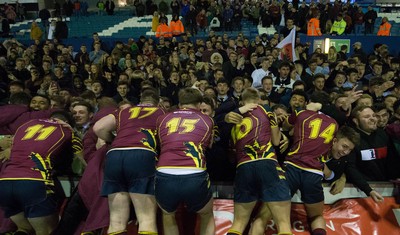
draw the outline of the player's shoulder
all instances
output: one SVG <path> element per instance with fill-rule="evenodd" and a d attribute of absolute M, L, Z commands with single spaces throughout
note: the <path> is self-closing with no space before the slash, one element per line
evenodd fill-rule
<path fill-rule="evenodd" d="M 337 125 L 337 121 L 332 117 L 331 116 L 321 112 L 318 112 L 319 115 L 327 121 L 329 122 L 336 123 Z"/>

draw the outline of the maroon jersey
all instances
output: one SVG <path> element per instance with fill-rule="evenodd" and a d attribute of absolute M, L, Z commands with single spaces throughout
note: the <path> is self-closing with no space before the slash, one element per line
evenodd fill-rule
<path fill-rule="evenodd" d="M 2 105 L 4 106 L 0 106 L 0 126 L 5 126 L 17 119 L 20 115 L 24 113 L 29 111 L 29 107 L 28 107 L 25 105 Z"/>
<path fill-rule="evenodd" d="M 134 107 L 121 110 L 117 110 L 114 114 L 116 121 L 116 127 L 117 135 L 112 144 L 110 148 L 142 148 L 150 150 L 156 152 L 156 140 L 155 135 L 157 118 L 162 115 L 165 114 L 164 110 L 158 107 L 146 105 L 139 105 Z"/>
<path fill-rule="evenodd" d="M 6 105 L 0 107 L 0 135 L 14 135 L 17 129 L 23 124 L 33 119 L 42 119 L 49 118 L 52 112 L 56 111 L 56 109 L 43 110 L 39 111 L 30 111 L 27 106 L 19 105 Z"/>
<path fill-rule="evenodd" d="M 256 160 L 267 159 L 276 160 L 274 149 L 271 140 L 271 128 L 269 119 L 268 114 L 271 114 L 270 109 L 266 106 L 258 106 L 257 108 L 250 112 L 245 113 L 243 116 L 242 122 L 234 126 L 231 131 L 231 135 L 233 142 L 235 145 L 237 161 L 238 162 L 237 166 L 247 162 Z"/>
<path fill-rule="evenodd" d="M 158 119 L 157 126 L 157 132 L 159 136 L 161 150 L 158 163 L 156 168 L 189 168 L 206 170 L 206 165 L 204 151 L 210 144 L 212 137 L 214 124 L 212 118 L 194 109 L 182 109 L 166 114 Z"/>
<path fill-rule="evenodd" d="M 52 120 L 46 119 L 35 119 L 23 124 L 17 131 L 14 137 L 10 160 L 5 168 L 0 174 L 0 180 L 33 180 L 44 181 L 47 185 L 52 185 L 53 181 L 51 177 L 53 168 L 64 167 L 63 164 L 67 162 L 71 163 L 72 159 L 72 133 L 70 129 L 63 126 Z"/>
<path fill-rule="evenodd" d="M 322 174 L 323 163 L 326 158 L 327 152 L 331 149 L 332 141 L 338 128 L 337 122 L 332 118 L 322 113 L 308 110 L 304 110 L 299 112 L 295 112 L 289 117 L 288 122 L 294 126 L 293 143 L 290 151 L 286 159 L 288 163 L 307 171 Z"/>
<path fill-rule="evenodd" d="M 96 146 L 98 138 L 96 134 L 94 133 L 93 128 L 94 123 L 95 123 L 102 118 L 112 113 L 117 109 L 113 107 L 104 107 L 106 108 L 101 108 L 94 116 L 91 121 L 91 123 L 90 127 L 84 136 L 83 141 L 84 151 L 83 149 L 84 157 L 85 160 L 88 164 L 92 159 L 94 154 L 97 150 Z"/>

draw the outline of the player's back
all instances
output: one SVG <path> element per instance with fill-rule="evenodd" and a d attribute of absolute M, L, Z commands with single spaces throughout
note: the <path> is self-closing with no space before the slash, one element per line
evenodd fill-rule
<path fill-rule="evenodd" d="M 71 153 L 71 145 L 72 133 L 70 129 L 62 126 L 54 120 L 46 119 L 35 119 L 23 124 L 17 131 L 14 137 L 10 160 L 5 169 L 1 173 L 1 178 L 23 178 L 41 180 L 47 180 L 52 169 L 58 162 L 58 157 L 67 153 Z"/>
<path fill-rule="evenodd" d="M 286 160 L 300 167 L 310 171 L 317 170 L 316 172 L 320 172 L 322 169 L 322 161 L 328 151 L 330 150 L 332 142 L 338 128 L 338 125 L 334 119 L 320 112 L 316 112 L 307 110 L 304 110 L 291 115 L 288 122 L 294 125 L 293 143 L 290 151 L 287 156 Z"/>
<path fill-rule="evenodd" d="M 197 110 L 191 109 L 181 109 L 170 113 L 169 113 L 159 118 L 157 132 L 159 136 L 161 148 L 158 165 L 158 168 L 163 167 L 172 167 L 195 168 L 205 169 L 205 163 L 204 150 L 209 146 L 212 139 L 213 127 L 213 119 Z"/>
<path fill-rule="evenodd" d="M 270 111 L 268 107 L 259 106 L 252 111 L 245 113 L 243 116 L 242 122 L 234 126 L 231 131 L 232 140 L 235 145 L 237 160 L 239 165 L 248 161 L 263 159 L 271 159 L 276 160 L 273 146 L 271 140 L 271 130 L 270 121 L 268 115 Z"/>
<path fill-rule="evenodd" d="M 134 107 L 121 110 L 117 110 L 113 115 L 115 116 L 117 125 L 117 135 L 112 144 L 112 148 L 145 148 L 156 152 L 156 138 L 155 140 L 156 123 L 159 116 L 165 114 L 165 111 L 159 107 L 146 105 L 139 105 Z"/>

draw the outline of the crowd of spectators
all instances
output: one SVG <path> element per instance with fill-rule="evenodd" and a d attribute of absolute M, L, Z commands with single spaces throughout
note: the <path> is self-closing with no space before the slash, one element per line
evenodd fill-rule
<path fill-rule="evenodd" d="M 336 22 L 342 22 L 344 27 L 340 33 L 336 32 L 336 34 L 349 34 L 353 33 L 357 35 L 365 34 L 369 35 L 374 33 L 374 25 L 377 18 L 377 13 L 370 5 L 364 14 L 362 7 L 355 2 L 353 5 L 350 0 L 344 2 L 337 0 L 332 3 L 328 0 L 313 1 L 309 4 L 304 1 L 292 1 L 290 4 L 287 0 L 279 1 L 275 0 L 269 1 L 222 1 L 220 4 L 215 1 L 198 0 L 194 2 L 185 0 L 181 1 L 173 0 L 169 5 L 163 0 L 157 5 L 152 0 L 148 0 L 144 3 L 140 0 L 135 0 L 134 5 L 137 16 L 152 15 L 155 11 L 159 11 L 164 15 L 170 13 L 180 15 L 186 29 L 192 34 L 196 34 L 199 28 L 205 28 L 211 25 L 212 20 L 217 20 L 220 24 L 214 30 L 224 30 L 229 31 L 241 29 L 241 23 L 243 18 L 252 22 L 256 25 L 260 24 L 264 27 L 269 27 L 273 26 L 278 32 L 287 25 L 287 20 L 291 20 L 292 26 L 296 26 L 296 30 L 301 33 L 307 33 L 307 23 L 318 14 L 322 34 L 331 34 Z"/>
<path fill-rule="evenodd" d="M 94 110 L 98 110 L 98 101 L 103 97 L 109 97 L 118 104 L 130 103 L 134 104 L 138 102 L 141 89 L 149 86 L 156 87 L 163 98 L 163 106 L 169 110 L 173 109 L 178 103 L 177 94 L 182 87 L 195 87 L 212 100 L 212 105 L 217 123 L 223 123 L 225 115 L 239 106 L 241 92 L 246 87 L 253 86 L 261 92 L 264 102 L 286 114 L 300 107 L 304 107 L 307 97 L 315 91 L 329 92 L 331 108 L 336 111 L 330 114 L 342 125 L 351 120 L 351 107 L 363 104 L 373 107 L 382 107 L 386 114 L 384 119 L 378 122 L 380 128 L 387 129 L 388 124 L 391 128 L 388 134 L 392 137 L 397 137 L 396 129 L 400 111 L 399 106 L 400 89 L 399 72 L 400 62 L 399 58 L 391 54 L 387 45 L 376 44 L 372 54 L 367 55 L 359 42 L 354 43 L 351 55 L 346 54 L 346 45 L 338 52 L 333 46 L 326 55 L 319 48 L 311 53 L 307 44 L 296 43 L 295 50 L 299 60 L 294 62 L 280 60 L 280 50 L 275 48 L 280 38 L 276 32 L 270 39 L 267 35 L 257 36 L 251 41 L 242 34 L 234 38 L 227 34 L 217 35 L 211 30 L 208 38 L 194 40 L 185 34 L 171 39 L 160 37 L 158 42 L 149 37 L 141 36 L 139 40 L 129 39 L 126 43 L 118 41 L 114 48 L 107 48 L 98 35 L 94 32 L 92 46 L 88 48 L 83 44 L 77 52 L 72 46 L 65 45 L 55 40 L 36 41 L 31 45 L 25 46 L 14 39 L 7 40 L 0 46 L 1 100 L 4 105 L 13 102 L 12 96 L 19 92 L 25 92 L 33 97 L 37 95 L 45 96 L 50 98 L 52 106 L 69 110 L 75 102 L 89 96 Z M 349 98 L 355 89 L 365 92 L 359 100 L 353 100 Z M 222 146 L 228 150 L 229 145 L 228 136 L 221 136 Z M 398 155 L 394 147 L 389 147 L 388 154 Z M 299 98 L 296 90 L 303 90 L 307 95 Z M 391 178 L 387 175 L 378 180 L 385 180 Z M 353 103 L 348 105 L 350 99 Z M 387 174 L 391 171 L 383 171 Z"/>

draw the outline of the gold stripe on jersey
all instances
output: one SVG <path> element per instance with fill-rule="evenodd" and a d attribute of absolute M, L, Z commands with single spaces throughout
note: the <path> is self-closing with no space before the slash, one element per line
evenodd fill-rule
<path fill-rule="evenodd" d="M 62 125 L 59 125 L 61 134 L 61 136 L 57 142 L 48 150 L 48 155 L 46 156 L 46 160 L 48 163 L 48 174 L 50 174 L 51 169 L 52 171 L 51 157 L 52 153 L 59 147 L 60 147 L 59 144 L 64 139 L 65 135 L 65 133 L 63 129 Z M 54 181 L 52 180 L 50 175 L 49 175 L 46 181 L 46 185 L 54 185 Z M 71 137 L 71 146 L 72 144 L 72 135 Z M 53 156 L 56 157 L 58 156 Z"/>
<path fill-rule="evenodd" d="M 50 157 L 52 154 L 56 149 L 56 147 L 60 147 L 57 145 L 64 139 L 65 135 L 63 128 L 60 124 L 59 127 L 61 128 L 59 128 L 61 132 L 61 136 L 57 142 L 50 148 L 49 147 L 48 154 L 46 157 L 48 159 L 50 159 Z M 71 140 L 71 145 L 72 143 L 72 138 Z"/>
<path fill-rule="evenodd" d="M 295 167 L 305 171 L 317 174 L 323 176 L 323 171 L 321 170 L 319 170 L 311 168 L 302 167 L 294 163 L 289 161 L 285 161 L 286 164 L 289 164 Z"/>
<path fill-rule="evenodd" d="M 292 151 L 288 153 L 288 156 L 290 156 L 298 152 L 303 144 L 305 139 L 304 133 L 305 128 L 305 124 L 308 120 L 313 118 L 314 116 L 315 115 L 311 115 L 311 116 L 307 118 L 304 121 L 303 119 L 301 133 L 302 136 L 300 137 L 300 141 L 298 145 L 295 150 Z M 299 113 L 302 112 L 301 110 Z"/>
<path fill-rule="evenodd" d="M 268 114 L 270 111 L 266 110 L 264 106 L 262 105 L 258 105 L 258 107 L 259 107 L 266 113 L 264 114 Z"/>
<path fill-rule="evenodd" d="M 36 181 L 47 182 L 43 179 L 37 178 L 0 178 L 0 181 L 7 180 L 29 180 Z"/>
<path fill-rule="evenodd" d="M 262 109 L 260 110 L 263 110 L 268 117 L 270 124 L 271 128 L 275 127 L 279 126 L 278 125 L 275 119 L 274 113 L 265 109 L 265 107 L 261 105 L 258 106 Z"/>
<path fill-rule="evenodd" d="M 304 109 L 300 109 L 299 111 L 299 109 L 295 109 L 294 111 L 296 116 L 300 115 L 301 113 L 305 111 Z"/>
<path fill-rule="evenodd" d="M 254 162 L 254 161 L 267 160 L 272 160 L 276 162 L 279 162 L 274 158 L 258 158 L 260 159 L 250 160 L 244 161 L 238 164 L 237 167 L 238 167 L 247 163 Z"/>
<path fill-rule="evenodd" d="M 200 118 L 203 122 L 207 128 L 207 130 L 202 139 L 200 142 L 200 144 L 204 142 L 205 138 L 209 136 L 209 134 L 208 134 L 210 131 L 210 127 L 207 122 L 200 114 L 199 116 Z M 210 119 L 213 126 L 214 126 L 214 123 L 212 118 L 208 118 Z M 212 135 L 212 132 L 211 133 Z"/>
<path fill-rule="evenodd" d="M 111 151 L 118 150 L 123 150 L 121 151 L 130 150 L 144 150 L 152 152 L 156 154 L 157 154 L 157 152 L 153 150 L 146 148 L 142 146 L 136 146 L 138 147 L 132 146 L 130 147 L 118 147 L 112 148 L 109 150 L 108 150 L 106 154 L 110 153 Z"/>

